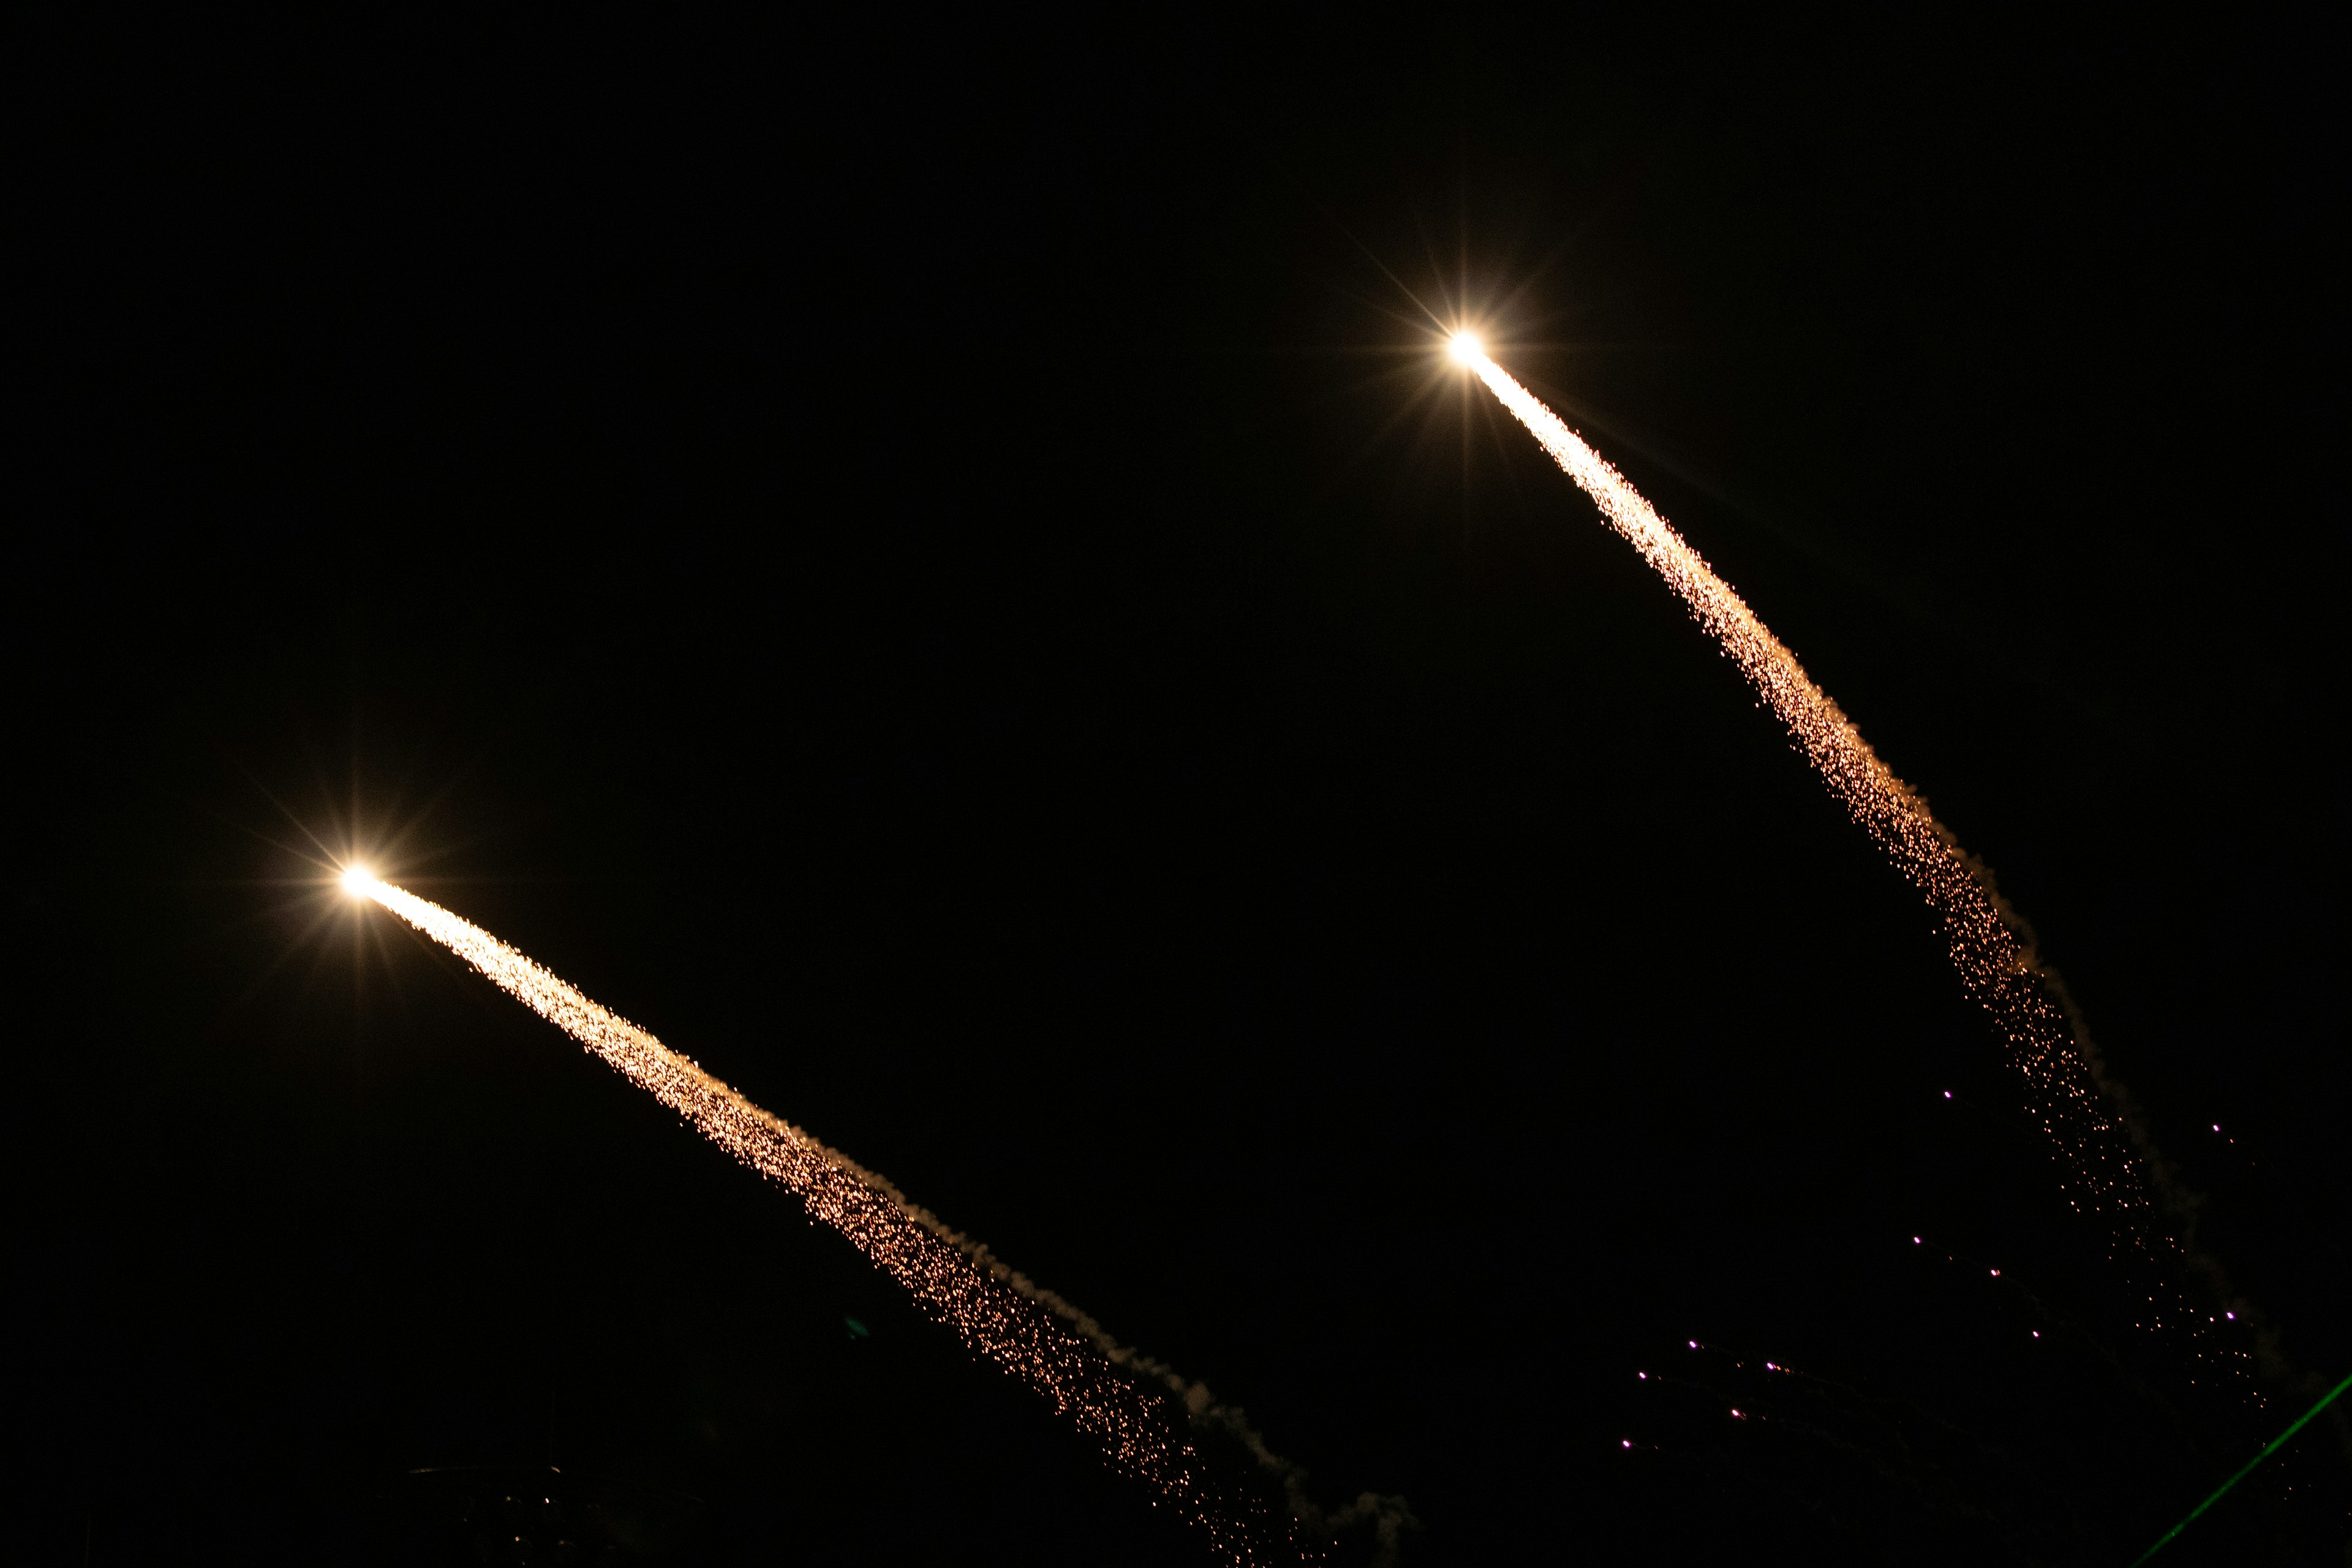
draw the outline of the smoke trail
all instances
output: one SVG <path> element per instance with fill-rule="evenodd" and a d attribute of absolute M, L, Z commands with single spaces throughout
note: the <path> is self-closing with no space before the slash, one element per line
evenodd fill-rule
<path fill-rule="evenodd" d="M 2026 1080 L 2030 1110 L 2058 1158 L 2062 1188 L 2075 1210 L 2105 1216 L 2118 1262 L 2182 1258 L 2182 1243 L 2159 1219 L 2150 1192 L 2164 1177 L 2127 1140 L 2122 1119 L 2104 1103 L 2097 1059 L 2062 985 L 2038 963 L 2029 930 L 1993 889 L 1989 874 L 1860 737 L 1854 726 L 1736 593 L 1616 470 L 1466 336 L 1457 336 L 1452 348 L 1599 507 L 1607 521 L 1663 576 L 1770 707 L 1845 810 L 1876 840 L 1941 918 L 1952 959 L 1967 992 L 1982 1005 L 2009 1044 L 2008 1061 Z M 2202 1342 L 2207 1327 L 2183 1300 L 2149 1297 L 2149 1329 L 2183 1325 Z M 2242 1355 L 2219 1351 L 2222 1365 L 2243 1374 Z"/>
<path fill-rule="evenodd" d="M 1324 1555 L 1315 1537 L 1360 1522 L 1373 1527 L 1381 1562 L 1392 1556 L 1397 1533 L 1412 1521 L 1400 1500 L 1367 1494 L 1342 1510 L 1324 1511 L 1305 1497 L 1300 1468 L 1272 1453 L 1237 1409 L 1217 1404 L 1206 1388 L 1115 1342 L 1090 1316 L 1032 1282 L 904 1196 L 894 1185 L 757 1106 L 642 1028 L 612 1013 L 516 950 L 436 904 L 352 869 L 344 885 L 407 921 L 697 1126 L 735 1158 L 795 1194 L 813 1216 L 840 1232 L 967 1343 L 1038 1393 L 1101 1447 L 1115 1468 L 1154 1487 L 1208 1536 L 1215 1552 L 1234 1564 L 1314 1561 Z M 1276 1521 L 1259 1496 L 1220 1480 L 1215 1463 L 1183 1435 L 1188 1426 L 1201 1426 L 1238 1443 L 1281 1484 L 1292 1517 Z"/>

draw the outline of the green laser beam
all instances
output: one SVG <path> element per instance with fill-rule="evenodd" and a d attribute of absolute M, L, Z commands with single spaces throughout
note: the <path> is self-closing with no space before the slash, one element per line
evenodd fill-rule
<path fill-rule="evenodd" d="M 2352 1376 L 2347 1376 L 2178 1523 L 2137 1560 L 2130 1568 L 2139 1568 L 2268 1457 L 2284 1444 L 2338 1396 L 2352 1387 Z"/>

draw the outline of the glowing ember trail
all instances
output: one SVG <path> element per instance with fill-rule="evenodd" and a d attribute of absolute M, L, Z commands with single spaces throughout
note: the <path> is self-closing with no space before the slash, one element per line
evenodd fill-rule
<path fill-rule="evenodd" d="M 1031 1282 L 903 1196 L 893 1185 L 753 1104 L 641 1028 L 597 1004 L 535 962 L 448 910 L 353 868 L 343 875 L 343 887 L 400 916 L 692 1122 L 735 1158 L 795 1194 L 814 1217 L 839 1231 L 967 1343 L 1038 1393 L 1100 1446 L 1114 1467 L 1155 1487 L 1234 1563 L 1314 1561 L 1323 1553 L 1300 1539 L 1302 1519 L 1334 1526 L 1360 1517 L 1373 1522 L 1385 1541 L 1393 1537 L 1398 1506 L 1369 1495 L 1338 1515 L 1320 1515 L 1297 1492 L 1298 1470 L 1267 1451 L 1234 1410 L 1214 1405 L 1206 1389 L 1113 1342 L 1090 1317 Z M 1221 1482 L 1214 1464 L 1183 1434 L 1196 1424 L 1235 1439 L 1290 1492 L 1292 1518 L 1280 1519 L 1250 1489 Z"/>
<path fill-rule="evenodd" d="M 2106 1215 L 2118 1246 L 2150 1261 L 2179 1257 L 2179 1241 L 2157 1222 L 2146 1173 L 2102 1099 L 2073 1025 L 1980 869 L 1911 789 L 1880 761 L 1852 723 L 1738 595 L 1616 470 L 1485 353 L 1476 339 L 1462 333 L 1448 345 L 1452 358 L 1471 369 L 1599 507 L 1607 521 L 1662 575 L 1773 710 L 1837 799 L 1885 849 L 1942 919 L 1952 957 L 1965 988 L 1988 1012 L 2010 1045 L 2009 1060 L 2029 1083 L 2031 1110 L 2059 1156 L 2062 1184 L 2074 1207 Z M 2181 1300 L 2151 1300 L 2154 1329 L 2171 1312 L 2201 1339 L 2204 1326 Z M 2242 1357 L 2224 1352 L 2221 1359 L 2242 1373 Z"/>

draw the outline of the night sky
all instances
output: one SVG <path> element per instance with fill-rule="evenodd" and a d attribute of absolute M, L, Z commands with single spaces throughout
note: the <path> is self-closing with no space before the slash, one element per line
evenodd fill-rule
<path fill-rule="evenodd" d="M 1099 30 L 878 14 L 733 34 L 553 20 L 509 32 L 28 32 L 10 133 L 19 260 L 6 691 L 17 827 L 8 866 L 12 1562 L 474 1562 L 450 1496 L 541 1487 L 581 1562 L 1207 1563 L 1202 1542 L 831 1234 L 478 975 L 331 885 L 346 854 L 512 942 L 1247 1412 L 1324 1500 L 1402 1496 L 1405 1563 L 2127 1563 L 2352 1366 L 2352 1197 L 2345 1173 L 2343 618 L 2340 90 L 2324 26 L 1939 21 L 1725 33 L 1627 11 L 1237 27 L 1105 16 Z M 1960 992 L 1932 916 L 1832 802 L 1710 641 L 1536 446 L 1436 352 L 1457 318 L 1629 475 L 1733 584 L 2028 915 L 2186 1192 L 2266 1405 L 2139 1332 L 2101 1229 L 2070 1216 L 1992 1031 Z M 2346 1560 L 2352 1423 L 2325 1416 L 2165 1551 L 2179 1564 Z"/>

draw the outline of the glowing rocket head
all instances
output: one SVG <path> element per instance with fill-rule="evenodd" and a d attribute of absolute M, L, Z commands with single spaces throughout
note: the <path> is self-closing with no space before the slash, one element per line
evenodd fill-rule
<path fill-rule="evenodd" d="M 377 881 L 367 868 L 358 864 L 353 864 L 345 868 L 340 879 L 342 888 L 354 897 L 367 897 Z"/>
<path fill-rule="evenodd" d="M 1484 356 L 1483 342 L 1475 333 L 1464 329 L 1454 333 L 1448 342 L 1448 353 L 1456 363 L 1466 365 L 1473 364 Z"/>

